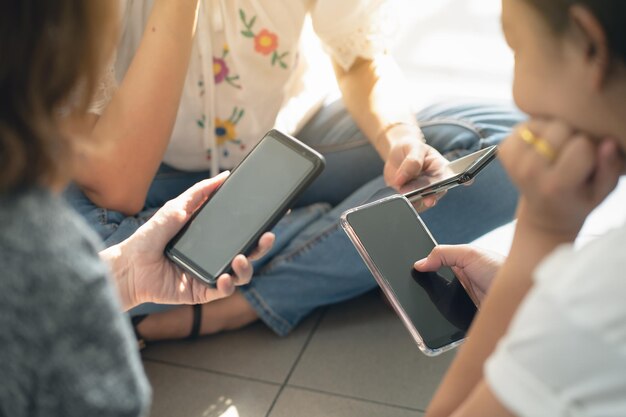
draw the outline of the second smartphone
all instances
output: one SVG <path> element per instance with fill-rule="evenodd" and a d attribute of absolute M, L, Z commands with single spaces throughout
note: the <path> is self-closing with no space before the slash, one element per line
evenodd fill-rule
<path fill-rule="evenodd" d="M 416 271 L 413 267 L 414 262 L 427 256 L 437 244 L 408 199 L 400 195 L 395 195 L 390 197 L 349 210 L 342 215 L 342 226 L 420 349 L 426 354 L 431 356 L 436 355 L 459 345 L 464 339 L 477 310 L 471 299 L 458 279 L 450 268 L 445 266 L 434 272 L 425 273 Z"/>
<path fill-rule="evenodd" d="M 471 181 L 484 167 L 496 157 L 497 150 L 497 146 L 493 145 L 455 160 L 446 165 L 445 169 L 437 176 L 431 176 L 423 175 L 407 185 L 414 189 L 403 194 L 411 201 L 415 199 L 423 197 L 437 193 Z"/>
<path fill-rule="evenodd" d="M 325 163 L 322 155 L 296 139 L 276 130 L 267 133 L 224 182 L 194 214 L 190 220 L 166 247 L 166 255 L 175 263 L 209 285 L 214 285 L 221 274 L 231 271 L 231 262 L 238 253 L 248 254 L 257 243 L 261 235 L 272 228 L 287 211 L 300 194 L 323 170 Z"/>

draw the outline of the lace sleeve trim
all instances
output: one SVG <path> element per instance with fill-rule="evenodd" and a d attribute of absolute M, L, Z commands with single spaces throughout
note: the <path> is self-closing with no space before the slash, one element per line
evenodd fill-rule
<path fill-rule="evenodd" d="M 95 114 L 101 115 L 110 102 L 117 87 L 117 83 L 115 77 L 115 71 L 114 64 L 110 63 L 104 73 L 100 80 L 94 96 L 94 98 L 87 112 Z"/>
<path fill-rule="evenodd" d="M 377 55 L 386 52 L 392 43 L 394 38 L 392 29 L 394 25 L 391 7 L 387 5 L 381 5 L 363 23 L 350 32 L 335 36 L 325 40 L 324 45 L 325 50 L 330 54 L 337 64 L 347 71 L 353 64 L 357 58 L 373 59 Z"/>

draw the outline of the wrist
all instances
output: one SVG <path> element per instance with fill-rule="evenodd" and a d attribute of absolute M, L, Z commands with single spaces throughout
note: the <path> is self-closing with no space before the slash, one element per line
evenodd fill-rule
<path fill-rule="evenodd" d="M 547 242 L 565 243 L 572 242 L 575 240 L 583 224 L 574 224 L 566 226 L 556 221 L 550 221 L 549 219 L 543 218 L 539 215 L 535 215 L 522 198 L 519 205 L 517 215 L 517 227 L 528 231 L 530 234 L 538 236 L 538 238 L 543 239 Z"/>
<path fill-rule="evenodd" d="M 123 244 L 119 244 L 110 247 L 100 252 L 100 257 L 109 267 L 112 275 L 111 278 L 116 289 L 124 311 L 125 311 L 139 304 L 139 300 L 136 300 L 135 292 L 133 289 L 133 276 L 132 269 L 129 264 L 123 248 Z"/>
<path fill-rule="evenodd" d="M 426 143 L 422 130 L 416 122 L 409 122 L 401 121 L 399 122 L 393 122 L 388 124 L 381 128 L 379 132 L 374 139 L 374 144 L 376 148 L 383 151 L 382 153 L 384 158 L 385 159 L 393 143 L 400 139 L 409 137 L 417 140 L 422 143 Z"/>

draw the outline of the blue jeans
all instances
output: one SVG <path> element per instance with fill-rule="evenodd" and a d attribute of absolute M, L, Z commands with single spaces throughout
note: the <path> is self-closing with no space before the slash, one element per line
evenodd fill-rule
<path fill-rule="evenodd" d="M 326 169 L 298 200 L 293 210 L 280 221 L 274 229 L 277 238 L 271 252 L 255 263 L 255 275 L 250 284 L 239 289 L 263 321 L 279 335 L 286 335 L 305 317 L 316 308 L 352 298 L 376 287 L 376 283 L 338 223 L 340 216 L 345 210 L 360 205 L 386 186 L 382 177 L 383 161 L 367 139 L 359 130 L 341 103 L 335 102 L 323 108 L 296 136 L 326 157 Z M 513 219 L 518 194 L 497 160 L 483 170 L 471 186 L 454 188 L 433 208 L 423 213 L 422 217 L 439 243 L 466 243 Z M 516 110 L 502 106 L 444 105 L 428 107 L 416 116 L 428 143 L 450 160 L 500 142 L 524 116 Z M 183 172 L 162 164 L 149 190 L 144 210 L 136 216 L 127 217 L 119 213 L 97 207 L 74 185 L 67 189 L 66 196 L 75 209 L 80 212 L 100 235 L 107 245 L 118 243 L 129 236 L 168 200 L 174 198 L 195 183 L 210 176 L 210 172 Z M 165 306 L 141 306 L 136 313 L 160 310 Z"/>

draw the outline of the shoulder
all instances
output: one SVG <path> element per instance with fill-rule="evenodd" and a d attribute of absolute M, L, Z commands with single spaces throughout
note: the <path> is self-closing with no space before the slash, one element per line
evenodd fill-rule
<path fill-rule="evenodd" d="M 597 411 L 600 403 L 608 415 L 623 415 L 626 405 L 623 393 L 626 388 L 626 315 L 626 280 L 623 272 L 626 268 L 626 259 L 623 255 L 626 245 L 626 228 L 620 228 L 579 249 L 568 246 L 561 247 L 546 259 L 536 272 L 535 284 L 524 300 L 492 357 L 486 362 L 485 375 L 490 387 L 502 403 L 519 415 L 570 415 L 584 409 Z"/>
<path fill-rule="evenodd" d="M 98 251 L 100 246 L 96 237 L 60 197 L 43 190 L 30 190 L 19 195 L 9 197 L 3 196 L 0 200 L 0 263 L 4 272 L 0 284 L 0 309 L 23 316 L 17 324 L 28 318 L 40 320 L 37 327 L 54 326 L 54 315 L 68 314 L 84 297 L 109 298 L 107 277 L 108 269 L 99 259 Z"/>
<path fill-rule="evenodd" d="M 54 333 L 58 326 L 58 317 L 71 315 L 78 305 L 85 303 L 85 308 L 89 309 L 100 300 L 115 305 L 114 297 L 108 288 L 108 268 L 100 261 L 98 253 L 100 246 L 96 237 L 60 197 L 43 190 L 32 190 L 9 198 L 4 195 L 0 201 L 0 264 L 3 270 L 3 275 L 0 281 L 0 310 L 5 310 L 7 314 L 19 316 L 12 326 L 29 319 L 35 322 L 36 333 L 47 331 Z M 29 332 L 28 325 L 15 330 L 21 332 Z"/>
<path fill-rule="evenodd" d="M 626 324 L 626 303 L 622 303 L 626 296 L 626 280 L 623 275 L 626 270 L 626 225 L 610 232 L 580 248 L 569 246 L 559 248 L 540 265 L 535 274 L 535 284 L 537 290 L 546 294 L 561 306 L 570 318 L 583 326 L 601 327 L 606 326 L 611 327 L 615 319 Z"/>
<path fill-rule="evenodd" d="M 333 0 L 318 0 L 311 11 L 311 18 L 315 32 L 320 38 L 325 49 L 337 64 L 348 71 L 357 58 L 372 59 L 388 50 L 395 38 L 392 28 L 397 27 L 396 21 L 399 11 L 394 2 L 382 0 L 354 0 L 337 2 Z"/>
<path fill-rule="evenodd" d="M 60 197 L 43 190 L 31 190 L 10 198 L 3 197 L 0 203 L 0 261 L 11 274 L 16 284 L 31 285 L 37 284 L 44 288 L 69 287 L 80 283 L 75 281 L 92 281 L 107 275 L 107 270 L 100 260 L 98 254 L 101 244 L 95 235 L 74 211 L 70 209 Z M 56 279 L 44 279 L 44 277 L 53 277 Z"/>
<path fill-rule="evenodd" d="M 16 390 L 32 401 L 44 401 L 49 411 L 56 410 L 61 415 L 137 415 L 146 405 L 148 391 L 134 347 L 131 331 L 120 312 L 118 303 L 108 280 L 108 269 L 99 259 L 98 252 L 100 245 L 95 237 L 73 211 L 67 207 L 61 198 L 40 190 L 33 190 L 13 198 L 0 200 L 0 264 L 4 269 L 0 284 L 0 349 L 4 358 L 10 358 L 11 364 L 0 364 L 1 369 L 22 380 Z M 36 384 L 43 384 L 40 390 Z"/>

